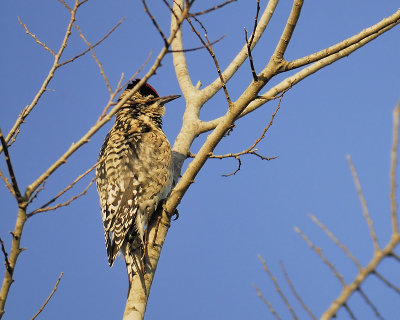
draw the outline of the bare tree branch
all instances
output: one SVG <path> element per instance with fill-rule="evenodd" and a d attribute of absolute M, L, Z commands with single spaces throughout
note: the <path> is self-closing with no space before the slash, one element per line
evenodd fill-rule
<path fill-rule="evenodd" d="M 278 62 L 281 63 L 281 60 L 284 60 L 284 55 L 288 46 L 299 18 L 303 4 L 304 0 L 294 0 L 292 8 L 284 30 L 281 36 L 277 46 L 276 46 L 274 54 L 272 55 L 272 59 L 277 59 Z"/>
<path fill-rule="evenodd" d="M 280 106 L 284 93 L 282 93 L 279 97 L 279 101 L 277 106 L 274 112 L 271 117 L 269 124 L 267 126 L 263 131 L 259 138 L 257 138 L 253 144 L 249 147 L 241 152 L 235 153 L 231 153 L 223 155 L 216 155 L 211 153 L 209 156 L 211 158 L 221 159 L 228 158 L 234 158 L 238 161 L 238 165 L 237 169 L 233 172 L 229 174 L 225 174 L 221 176 L 228 177 L 234 175 L 240 171 L 242 162 L 241 161 L 240 156 L 245 155 L 254 155 L 260 158 L 260 159 L 269 161 L 277 158 L 278 156 L 271 157 L 267 157 L 260 155 L 257 151 L 256 147 L 260 141 L 264 139 L 265 135 L 272 125 L 275 117 L 277 113 L 280 108 Z M 195 157 L 194 154 L 189 153 L 188 157 Z"/>
<path fill-rule="evenodd" d="M 351 319 L 356 320 L 357 320 L 357 319 L 354 314 L 351 310 L 347 303 L 346 302 L 343 306 L 349 315 Z M 324 318 L 320 319 L 322 320 Z"/>
<path fill-rule="evenodd" d="M 169 53 L 178 52 L 188 52 L 197 51 L 202 49 L 206 49 L 206 47 L 204 47 L 203 45 L 201 46 L 186 49 L 178 50 L 168 50 Z M 226 37 L 226 35 L 222 35 L 222 36 L 218 38 L 218 39 L 211 42 L 210 41 L 211 46 L 219 42 Z M 236 1 L 238 0 L 234 0 Z"/>
<path fill-rule="evenodd" d="M 381 250 L 379 248 L 375 248 L 374 254 L 368 265 L 359 272 L 351 283 L 344 287 L 342 291 L 336 299 L 331 304 L 327 310 L 323 314 L 321 318 L 323 320 L 327 320 L 332 318 L 336 314 L 340 307 L 345 306 L 349 298 L 355 291 L 359 290 L 361 285 L 370 274 L 374 274 L 382 281 L 391 288 L 398 292 L 396 287 L 394 286 L 377 272 L 377 267 L 385 257 L 395 257 L 398 262 L 400 258 L 393 252 L 400 242 L 400 235 L 393 226 L 392 236 L 387 245 Z M 398 138 L 398 122 L 396 118 L 398 119 L 398 114 L 395 110 L 394 115 L 393 142 L 391 157 L 392 161 L 391 176 L 391 183 L 393 183 L 393 175 L 396 170 L 392 168 L 397 166 Z M 396 215 L 395 221 L 397 221 L 397 206 L 392 212 L 392 224 L 393 222 L 393 215 Z M 391 184 L 394 189 L 396 185 Z M 375 309 L 371 306 L 376 314 Z M 358 182 L 358 179 L 354 180 Z M 391 203 L 393 201 L 391 197 Z"/>
<path fill-rule="evenodd" d="M 190 18 L 189 17 L 185 20 L 187 20 L 193 31 L 201 42 L 202 44 L 207 50 L 213 60 L 214 63 L 222 84 L 222 88 L 224 92 L 229 108 L 232 104 L 232 100 L 231 102 L 230 96 L 226 87 L 226 84 L 220 69 L 218 61 L 216 57 L 210 41 L 209 40 L 207 36 L 207 30 L 201 22 L 195 17 L 194 18 L 199 24 L 204 31 L 205 33 L 205 37 L 206 41 L 204 41 L 200 34 L 196 29 L 192 23 Z"/>
<path fill-rule="evenodd" d="M 254 65 L 253 58 L 252 56 L 250 46 L 251 48 L 251 40 L 249 43 L 248 38 L 247 30 L 248 29 L 244 28 L 245 34 L 245 41 L 247 45 L 248 51 L 249 60 L 251 71 L 253 77 L 253 81 L 257 81 L 258 79 L 257 73 L 256 73 Z"/>
<path fill-rule="evenodd" d="M 302 306 L 303 308 L 309 315 L 313 320 L 317 320 L 317 319 L 312 312 L 307 306 L 304 302 L 300 295 L 299 295 L 294 287 L 294 286 L 287 273 L 284 265 L 281 261 L 280 263 L 281 269 L 288 284 L 293 294 Z"/>
<path fill-rule="evenodd" d="M 332 262 L 329 261 L 322 252 L 322 250 L 320 247 L 316 247 L 312 242 L 298 227 L 294 227 L 294 230 L 300 235 L 310 248 L 312 248 L 329 268 L 342 285 L 344 288 L 346 285 L 342 275 L 338 272 Z"/>
<path fill-rule="evenodd" d="M 400 256 L 396 255 L 394 252 L 390 252 L 392 253 L 388 254 L 388 256 L 393 258 L 397 261 L 400 262 Z"/>
<path fill-rule="evenodd" d="M 22 233 L 26 220 L 26 203 L 19 203 L 18 213 L 15 227 L 12 233 L 12 238 L 11 249 L 9 252 L 8 260 L 9 264 L 4 275 L 2 285 L 0 291 L 0 320 L 4 313 L 4 309 L 7 299 L 11 285 L 14 281 L 13 276 L 15 265 L 19 255 L 23 250 L 20 246 Z"/>
<path fill-rule="evenodd" d="M 241 166 L 242 164 L 241 160 L 239 156 L 237 156 L 233 157 L 237 160 L 238 164 L 237 169 L 231 173 L 227 174 L 223 174 L 222 176 L 224 177 L 228 177 L 234 175 L 241 170 Z"/>
<path fill-rule="evenodd" d="M 38 194 L 45 189 L 46 182 L 43 182 L 41 186 L 38 188 L 36 190 L 29 198 L 28 200 L 29 204 L 32 203 L 35 198 L 37 198 Z"/>
<path fill-rule="evenodd" d="M 5 185 L 10 192 L 13 197 L 15 197 L 15 193 L 13 188 L 11 184 L 10 184 L 8 180 L 4 175 L 2 171 L 0 169 L 0 177 L 3 181 Z"/>
<path fill-rule="evenodd" d="M 203 15 L 209 13 L 213 11 L 215 11 L 233 2 L 238 1 L 236 0 L 226 0 L 226 1 L 220 4 L 208 9 L 195 13 L 191 13 L 190 12 L 189 17 L 195 17 L 201 15 Z"/>
<path fill-rule="evenodd" d="M 8 148 L 6 140 L 5 140 L 2 132 L 0 128 L 0 141 L 3 148 L 4 154 L 5 159 L 10 177 L 12 185 L 13 193 L 15 194 L 17 202 L 19 203 L 24 200 L 19 189 L 16 177 L 14 171 L 10 156 L 8 150 Z"/>
<path fill-rule="evenodd" d="M 372 302 L 361 288 L 358 288 L 358 291 L 364 300 L 367 304 L 373 311 L 376 317 L 382 320 L 385 320 L 379 312 L 377 308 Z"/>
<path fill-rule="evenodd" d="M 362 206 L 364 218 L 366 219 L 369 229 L 371 237 L 373 241 L 375 251 L 379 251 L 380 249 L 376 234 L 373 226 L 373 222 L 370 216 L 369 212 L 364 195 L 363 194 L 356 170 L 352 162 L 350 155 L 347 155 L 347 160 L 349 164 L 358 195 Z"/>
<path fill-rule="evenodd" d="M 60 47 L 54 58 L 53 64 L 47 76 L 38 92 L 34 98 L 30 105 L 26 106 L 22 111 L 5 139 L 8 144 L 12 139 L 11 143 L 13 143 L 17 136 L 20 131 L 20 126 L 24 122 L 26 118 L 35 107 L 41 97 L 46 90 L 48 85 L 52 79 L 56 70 L 59 66 L 58 63 L 67 45 L 68 40 L 71 34 L 71 30 L 74 23 L 76 19 L 76 13 L 80 5 L 81 5 L 78 0 L 75 0 L 75 4 L 73 10 L 71 10 L 71 16 L 68 24 L 66 30 L 65 35 L 62 42 Z M 0 154 L 2 150 L 0 147 Z"/>
<path fill-rule="evenodd" d="M 0 238 L 1 250 L 4 256 L 5 265 L 7 272 L 11 274 L 13 273 L 13 269 L 12 269 L 8 258 L 8 254 L 5 248 L 3 240 L 2 240 L 0 236 Z"/>
<path fill-rule="evenodd" d="M 109 82 L 108 78 L 105 73 L 103 67 L 101 63 L 98 59 L 94 51 L 93 47 L 90 42 L 87 41 L 81 30 L 78 25 L 75 25 L 75 27 L 78 31 L 80 36 L 85 43 L 89 48 L 92 54 L 93 58 L 97 64 L 100 70 L 100 74 L 101 74 L 106 84 L 109 94 L 112 95 L 113 91 Z"/>
<path fill-rule="evenodd" d="M 281 72 L 283 66 L 282 61 L 275 61 L 277 56 L 272 58 L 260 74 L 264 80 L 251 83 L 250 85 L 231 106 L 225 115 L 208 123 L 213 125 L 213 130 L 208 136 L 206 141 L 197 153 L 176 185 L 165 205 L 165 210 L 173 213 L 177 206 L 200 170 L 226 132 L 238 118 L 252 111 L 254 106 L 260 106 L 268 100 L 258 99 L 259 92 L 271 78 Z M 198 87 L 194 87 L 188 73 L 184 52 L 174 52 L 174 63 L 181 88 L 187 102 L 182 129 L 175 142 L 173 149 L 173 158 L 175 173 L 179 176 L 180 169 L 190 149 L 191 144 L 200 133 L 200 122 L 198 117 L 201 108 L 222 86 L 221 79 L 200 91 Z M 334 57 L 330 56 L 315 63 L 283 81 L 266 92 L 262 97 L 267 98 L 275 96 L 322 68 L 353 52 L 392 27 L 380 29 L 373 35 L 364 39 L 355 45 L 339 52 Z M 179 31 L 172 45 L 172 50 L 183 50 L 181 34 Z M 160 223 L 166 227 L 157 233 L 157 237 L 163 243 L 168 230 L 169 220 L 164 223 Z M 174 12 L 179 13 L 183 7 L 184 0 L 175 0 L 174 5 Z M 159 250 L 157 252 L 149 250 L 155 260 L 153 266 L 158 262 Z M 295 28 L 288 26 L 286 35 L 290 35 Z M 172 28 L 176 27 L 174 14 L 172 14 Z M 231 75 L 229 75 L 223 81 L 228 82 Z M 147 282 L 151 282 L 153 278 L 149 275 Z M 247 46 L 244 46 L 245 54 L 247 58 Z M 286 49 L 287 45 L 283 44 L 280 48 Z M 273 15 L 270 10 L 267 16 Z M 274 3 L 270 1 L 269 5 Z M 261 30 L 260 26 L 257 31 Z"/>
<path fill-rule="evenodd" d="M 62 203 L 58 203 L 57 205 L 50 207 L 47 206 L 52 202 L 54 202 L 56 198 L 60 196 L 60 194 L 61 192 L 61 194 L 65 192 L 65 189 L 60 192 L 56 197 L 52 199 L 47 203 L 43 206 L 35 210 L 28 214 L 27 215 L 28 219 L 29 218 L 37 214 L 37 213 L 44 212 L 52 211 L 58 209 L 58 208 L 67 206 L 73 202 L 75 200 L 86 194 L 88 190 L 91 186 L 95 180 L 95 178 L 92 178 L 88 185 L 82 190 L 79 194 L 75 195 L 68 200 Z M 69 186 L 68 186 L 67 188 L 73 188 Z"/>
<path fill-rule="evenodd" d="M 18 18 L 18 22 L 22 25 L 25 30 L 26 34 L 30 35 L 35 41 L 37 43 L 42 46 L 45 50 L 49 52 L 54 56 L 56 56 L 56 53 L 44 43 L 38 39 L 36 35 L 30 32 L 26 25 L 21 21 L 19 17 L 16 18 Z"/>
<path fill-rule="evenodd" d="M 247 34 L 247 30 L 248 29 L 244 28 L 245 34 L 245 39 L 247 47 L 249 60 L 251 70 L 253 78 L 253 81 L 258 81 L 258 77 L 256 72 L 255 69 L 253 59 L 251 52 L 252 42 L 253 44 L 255 34 L 256 32 L 258 22 L 258 18 L 260 9 L 260 0 L 257 0 L 257 5 L 256 14 L 254 20 L 254 25 L 250 40 L 249 42 L 248 39 Z"/>
<path fill-rule="evenodd" d="M 36 319 L 38 315 L 42 312 L 52 297 L 57 289 L 60 282 L 64 273 L 62 271 L 61 273 L 53 288 L 53 289 L 50 294 L 41 307 L 38 311 L 31 319 L 32 320 Z"/>
<path fill-rule="evenodd" d="M 94 49 L 96 47 L 109 37 L 123 22 L 126 18 L 124 17 L 106 34 L 99 40 L 94 44 L 92 45 L 92 49 Z M 58 64 L 59 68 L 60 67 L 71 62 L 72 62 L 77 59 L 84 55 L 90 51 L 90 48 L 89 48 L 84 51 L 65 61 Z"/>
<path fill-rule="evenodd" d="M 396 194 L 396 176 L 397 160 L 398 146 L 399 126 L 400 102 L 400 100 L 393 112 L 393 141 L 391 153 L 391 166 L 390 177 L 391 187 L 390 191 L 391 207 L 391 214 L 393 234 L 399 234 L 398 225 L 397 209 Z"/>
<path fill-rule="evenodd" d="M 352 44 L 347 43 L 340 47 L 334 47 L 337 52 L 324 55 L 307 56 L 312 60 L 296 60 L 286 63 L 284 56 L 298 20 L 303 2 L 302 0 L 295 0 L 287 23 L 273 55 L 261 73 L 257 76 L 252 61 L 251 50 L 257 44 L 277 5 L 278 0 L 270 0 L 258 24 L 259 0 L 257 0 L 257 10 L 254 29 L 249 42 L 246 34 L 246 44 L 238 55 L 225 71 L 221 71 L 212 47 L 215 42 L 211 43 L 207 37 L 207 29 L 203 47 L 207 48 L 213 58 L 219 77 L 202 91 L 199 86 L 194 87 L 191 82 L 185 59 L 185 50 L 182 43 L 181 32 L 182 21 L 215 10 L 233 1 L 229 0 L 213 8 L 192 14 L 189 11 L 193 0 L 175 0 L 173 9 L 164 1 L 171 11 L 171 31 L 168 40 L 153 15 L 148 10 L 146 1 L 142 0 L 147 13 L 163 39 L 164 46 L 150 70 L 142 79 L 121 101 L 114 103 L 114 99 L 122 87 L 122 76 L 116 90 L 112 90 L 102 67 L 92 49 L 98 44 L 92 45 L 80 34 L 90 49 L 64 63 L 70 62 L 91 50 L 105 80 L 110 94 L 110 99 L 98 121 L 52 165 L 28 187 L 19 207 L 17 222 L 14 232 L 9 261 L 10 271 L 5 276 L 0 294 L 0 319 L 4 309 L 4 302 L 13 279 L 12 275 L 18 255 L 23 250 L 19 247 L 24 224 L 27 218 L 26 207 L 36 196 L 50 175 L 63 164 L 104 125 L 127 100 L 147 81 L 160 65 L 164 55 L 172 51 L 180 85 L 187 101 L 183 127 L 173 147 L 175 174 L 174 180 L 178 180 L 180 170 L 192 143 L 199 134 L 213 130 L 179 181 L 167 202 L 160 218 L 149 226 L 149 243 L 153 244 L 144 263 L 148 268 L 138 288 L 139 283 L 136 278 L 132 281 L 125 313 L 125 319 L 135 319 L 144 315 L 148 296 L 164 240 L 170 226 L 170 213 L 174 211 L 197 174 L 228 130 L 233 126 L 236 120 L 287 90 L 293 85 L 322 68 L 351 53 L 400 22 L 398 18 L 370 33 L 365 33 L 359 41 Z M 62 65 L 59 61 L 74 23 L 77 8 L 88 0 L 75 0 L 74 8 L 69 7 L 64 0 L 59 0 L 72 15 L 60 50 L 56 53 L 46 49 L 45 44 L 30 34 L 36 42 L 55 56 L 55 62 L 40 90 L 31 104 L 24 109 L 6 138 L 2 137 L 2 143 L 6 158 L 7 146 L 15 140 L 20 130 L 20 126 L 35 106 L 52 78 L 56 69 Z M 235 102 L 231 100 L 225 85 L 248 56 L 252 65 L 253 81 Z M 206 122 L 200 121 L 199 116 L 200 109 L 220 88 L 224 89 L 230 109 L 223 117 Z M 374 258 L 381 259 L 383 254 L 396 256 L 392 251 L 400 240 L 400 236 L 397 231 L 397 205 L 394 196 L 395 183 L 391 180 L 393 193 L 392 206 L 392 222 L 396 231 L 388 246 L 382 250 L 376 248 Z M 281 82 L 262 95 L 258 94 L 271 78 L 286 70 L 301 66 L 301 63 L 313 64 Z M 51 208 L 47 207 L 66 191 L 68 187 L 42 207 L 30 213 L 51 210 L 70 203 L 85 192 L 90 187 L 90 183 L 81 194 Z M 261 136 L 245 153 L 268 159 L 256 153 L 255 147 L 264 137 L 279 107 L 280 101 L 278 107 L 273 115 L 270 123 Z M 344 289 L 350 288 L 348 297 L 356 290 L 360 290 L 361 282 L 346 286 L 340 275 Z M 337 303 L 339 309 L 342 305 L 351 317 L 355 318 L 347 304 L 347 300 Z M 16 194 L 10 171 L 12 185 L 2 176 L 5 183 Z M 283 296 L 284 301 L 295 319 L 295 314 L 287 299 Z M 358 265 L 361 273 L 367 276 L 374 271 L 367 271 Z M 240 169 L 240 154 L 229 154 L 238 160 Z M 325 259 L 338 278 L 337 270 Z M 56 289 L 62 275 L 59 279 L 48 301 Z M 340 246 L 340 242 L 331 234 L 336 243 Z M 310 245 L 318 253 L 320 249 Z M 392 166 L 392 177 L 396 173 Z M 392 158 L 392 163 L 396 163 L 396 158 Z M 77 181 L 71 184 L 71 189 Z M 397 157 L 397 148 L 394 155 Z M 367 304 L 369 299 L 365 296 Z"/>
<path fill-rule="evenodd" d="M 78 150 L 81 146 L 89 141 L 90 137 L 100 129 L 100 127 L 110 120 L 114 113 L 152 76 L 160 65 L 163 58 L 168 53 L 168 49 L 164 46 L 160 51 L 149 71 L 142 78 L 135 87 L 130 90 L 100 121 L 96 121 L 93 127 L 74 144 L 40 176 L 27 187 L 24 199 L 28 199 L 20 202 L 17 218 L 16 225 L 12 233 L 13 237 L 9 259 L 11 270 L 14 270 L 19 255 L 23 250 L 20 246 L 21 237 L 25 223 L 27 219 L 26 210 L 30 199 L 36 195 L 37 189 L 45 183 L 48 177 L 63 164 L 67 161 L 70 156 Z M 15 136 L 19 131 L 20 126 L 38 102 L 59 65 L 58 62 L 66 46 L 67 41 L 71 32 L 71 28 L 75 21 L 75 15 L 78 7 L 86 1 L 79 2 L 76 0 L 75 5 L 71 12 L 71 17 L 63 40 L 59 51 L 56 55 L 55 60 L 47 77 L 38 93 L 31 104 L 24 109 L 17 120 L 6 139 L 6 141 L 15 140 Z M 5 272 L 0 292 L 0 319 L 4 312 L 4 308 L 11 285 L 13 282 L 12 273 Z M 189 6 L 179 17 L 177 28 L 171 32 L 168 42 L 171 43 L 179 29 L 185 17 L 188 14 Z M 130 313 L 130 304 L 126 310 Z M 109 104 L 113 103 L 111 98 Z"/>
<path fill-rule="evenodd" d="M 285 65 L 285 70 L 291 70 L 320 60 L 329 56 L 331 56 L 360 42 L 365 40 L 371 36 L 382 30 L 386 30 L 387 26 L 388 27 L 392 28 L 400 22 L 400 9 L 391 16 L 383 19 L 382 21 L 374 25 L 363 30 L 359 33 L 336 44 L 317 52 L 295 60 L 288 62 L 286 66 Z"/>
<path fill-rule="evenodd" d="M 312 220 L 314 222 L 330 237 L 335 244 L 345 252 L 348 257 L 352 260 L 359 270 L 363 269 L 362 268 L 361 264 L 359 262 L 346 246 L 341 243 L 330 230 L 313 215 L 309 213 L 309 216 Z"/>
<path fill-rule="evenodd" d="M 72 12 L 72 9 L 68 6 L 64 0 L 58 0 L 59 2 L 63 4 L 66 9 L 70 12 Z"/>
<path fill-rule="evenodd" d="M 360 37 L 360 39 L 348 46 L 343 47 L 334 54 L 321 57 L 312 64 L 293 75 L 285 79 L 261 95 L 266 98 L 276 96 L 285 90 L 286 90 L 328 65 L 349 55 L 371 41 L 400 23 L 400 8 L 396 13 L 386 18 L 381 22 L 376 24 L 368 29 L 362 31 L 354 37 Z M 255 110 L 267 102 L 269 100 L 253 100 L 240 115 L 239 117 L 242 117 Z M 210 130 L 214 129 L 222 120 L 222 117 L 206 122 L 204 126 Z M 280 72 L 284 71 L 288 68 L 284 65 L 279 65 Z M 340 46 L 347 42 L 350 38 L 337 44 Z M 265 68 L 266 72 L 269 69 Z M 365 36 L 366 33 L 370 35 Z"/>
<path fill-rule="evenodd" d="M 277 314 L 275 310 L 272 306 L 270 302 L 264 297 L 260 290 L 257 286 L 253 284 L 253 286 L 255 289 L 259 298 L 266 304 L 269 310 L 272 314 L 277 320 L 281 320 L 280 316 Z"/>
<path fill-rule="evenodd" d="M 386 284 L 388 287 L 392 289 L 399 294 L 400 294 L 400 288 L 394 285 L 388 280 L 384 277 L 378 272 L 375 270 L 373 273 L 376 277 Z"/>
<path fill-rule="evenodd" d="M 269 0 L 267 5 L 265 8 L 263 13 L 258 22 L 257 27 L 251 46 L 251 50 L 254 48 L 260 39 L 269 23 L 271 18 L 274 13 L 279 0 Z M 228 66 L 222 73 L 225 82 L 229 81 L 239 68 L 248 57 L 248 48 L 246 43 Z M 212 97 L 221 89 L 222 85 L 220 78 L 218 78 L 208 86 L 201 91 L 207 101 Z M 180 84 L 182 89 L 181 82 Z"/>
<path fill-rule="evenodd" d="M 79 58 L 89 52 L 90 48 L 75 56 L 74 57 L 63 62 L 59 62 L 63 54 L 70 36 L 72 27 L 76 19 L 75 17 L 77 10 L 85 1 L 79 2 L 75 0 L 75 4 L 74 9 L 70 9 L 68 5 L 63 1 L 59 1 L 71 12 L 71 17 L 68 26 L 67 26 L 64 38 L 58 52 L 54 56 L 54 61 L 52 67 L 51 67 L 47 76 L 38 92 L 34 98 L 30 105 L 28 105 L 23 109 L 12 128 L 7 135 L 5 139 L 9 146 L 10 145 L 15 142 L 16 138 L 20 131 L 20 127 L 22 123 L 24 123 L 26 118 L 35 107 L 44 92 L 48 90 L 47 87 L 50 82 L 54 76 L 55 71 L 59 68 Z M 101 39 L 92 46 L 92 49 L 104 41 L 113 32 L 118 28 L 125 19 L 123 18 Z M 0 154 L 4 148 L 1 147 L 0 146 Z M 28 28 L 23 24 L 24 28 Z"/>
<path fill-rule="evenodd" d="M 283 301 L 285 305 L 291 314 L 293 318 L 294 319 L 298 319 L 293 309 L 288 300 L 282 291 L 277 280 L 270 270 L 269 269 L 266 263 L 265 259 L 263 259 L 259 254 L 258 257 L 261 262 L 262 262 L 264 269 L 274 284 L 275 288 L 275 289 Z"/>
<path fill-rule="evenodd" d="M 164 46 L 169 47 L 169 43 L 170 44 L 167 39 L 161 28 L 158 24 L 156 20 L 152 14 L 151 13 L 147 5 L 146 0 L 142 0 L 143 5 L 146 13 L 147 13 L 151 20 L 153 24 L 156 28 L 162 38 L 164 42 Z"/>

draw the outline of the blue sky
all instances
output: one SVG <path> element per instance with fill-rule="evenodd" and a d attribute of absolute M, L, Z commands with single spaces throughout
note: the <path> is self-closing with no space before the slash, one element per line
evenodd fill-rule
<path fill-rule="evenodd" d="M 290 317 L 256 255 L 261 254 L 288 294 L 301 320 L 308 317 L 290 294 L 279 267 L 282 260 L 297 289 L 313 312 L 319 316 L 340 293 L 341 285 L 326 266 L 293 230 L 294 225 L 300 227 L 324 252 L 349 283 L 355 276 L 358 270 L 306 215 L 313 212 L 354 253 L 364 266 L 371 259 L 373 247 L 345 156 L 350 153 L 356 166 L 381 246 L 388 242 L 390 229 L 389 182 L 390 153 L 392 134 L 392 111 L 400 96 L 400 28 L 396 27 L 360 50 L 304 80 L 286 94 L 272 128 L 259 146 L 259 153 L 279 158 L 268 162 L 249 156 L 242 157 L 242 170 L 231 178 L 220 177 L 237 169 L 235 160 L 209 160 L 179 205 L 180 219 L 172 223 L 151 291 L 146 319 L 263 319 L 271 317 L 266 307 L 257 296 L 252 284 L 258 286 L 284 320 Z M 121 258 L 111 270 L 107 263 L 97 192 L 93 186 L 86 195 L 69 206 L 50 213 L 40 214 L 27 221 L 21 245 L 27 248 L 19 258 L 4 319 L 26 319 L 33 316 L 47 297 L 62 270 L 64 276 L 55 295 L 40 317 L 44 319 L 118 319 L 122 317 L 127 290 L 125 267 Z M 40 102 L 22 127 L 22 132 L 10 150 L 19 184 L 24 188 L 33 181 L 96 121 L 109 96 L 95 61 L 87 55 L 59 70 Z M 70 17 L 64 7 L 55 0 L 1 2 L 1 93 L 0 126 L 4 134 L 8 132 L 23 107 L 31 102 L 52 64 L 52 56 L 27 36 L 17 20 L 17 16 L 42 40 L 56 51 Z M 114 88 L 122 72 L 128 77 L 138 70 L 151 50 L 155 57 L 163 43 L 144 11 L 140 1 L 109 1 L 89 1 L 79 11 L 76 21 L 89 41 L 94 43 L 122 18 L 127 17 L 119 29 L 95 50 Z M 398 7 L 398 1 L 307 1 L 286 55 L 291 60 L 322 49 L 352 35 L 394 13 Z M 256 1 L 241 0 L 201 18 L 212 40 L 227 35 L 214 49 L 223 69 L 243 45 L 243 28 L 252 29 Z M 110 122 L 50 178 L 32 208 L 40 206 L 95 162 L 104 137 L 112 124 Z M 253 143 L 268 122 L 277 102 L 271 102 L 237 123 L 237 128 L 216 148 L 216 153 L 240 152 Z M 274 48 L 291 7 L 291 1 L 281 1 L 269 27 L 253 53 L 256 70 L 263 68 Z M 362 287 L 387 320 L 394 318 L 399 297 L 372 276 Z M 201 81 L 205 86 L 217 77 L 211 58 L 203 50 L 186 54 L 193 82 Z M 1 209 L 0 236 L 9 248 L 16 215 L 15 201 L 2 184 L 0 188 Z M 158 72 L 148 81 L 161 95 L 180 94 L 171 58 L 167 56 Z M 164 123 L 164 130 L 172 143 L 179 131 L 185 103 L 182 98 L 168 105 Z M 246 61 L 228 86 L 233 99 L 237 98 L 251 81 L 251 74 Z M 207 120 L 223 114 L 227 107 L 221 92 L 203 108 L 200 118 Z M 373 314 L 356 293 L 350 300 L 350 306 L 359 319 L 373 319 Z M 170 16 L 160 0 L 150 4 L 153 12 L 167 33 Z M 399 266 L 387 259 L 378 270 L 399 286 Z M 64 58 L 69 58 L 87 48 L 74 30 Z M 187 48 L 200 45 L 186 27 L 183 39 Z M 199 11 L 220 2 L 198 0 L 193 11 Z M 77 193 L 86 186 L 90 177 L 77 186 Z M 205 136 L 195 143 L 191 151 L 196 152 Z M 348 319 L 348 315 L 341 309 L 338 319 Z M 267 86 L 282 80 L 285 75 L 281 75 Z M 2 158 L 0 165 L 3 172 L 7 170 Z M 62 199 L 67 200 L 74 192 Z"/>

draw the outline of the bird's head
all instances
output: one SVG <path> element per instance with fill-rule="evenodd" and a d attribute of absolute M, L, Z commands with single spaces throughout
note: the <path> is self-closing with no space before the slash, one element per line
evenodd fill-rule
<path fill-rule="evenodd" d="M 134 117 L 139 119 L 145 117 L 147 117 L 161 126 L 161 117 L 164 115 L 165 111 L 164 105 L 169 102 L 174 100 L 180 97 L 180 95 L 172 95 L 168 96 L 160 97 L 155 89 L 147 83 L 143 84 L 137 92 L 123 105 L 118 113 L 129 114 Z M 130 83 L 121 95 L 119 100 L 123 99 L 130 91 L 141 79 L 136 79 Z"/>

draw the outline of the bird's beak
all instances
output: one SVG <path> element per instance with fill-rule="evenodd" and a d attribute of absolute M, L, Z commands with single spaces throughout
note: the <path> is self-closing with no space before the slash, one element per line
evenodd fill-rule
<path fill-rule="evenodd" d="M 168 96 L 161 97 L 159 98 L 160 104 L 165 104 L 178 98 L 182 96 L 180 95 L 170 95 Z"/>

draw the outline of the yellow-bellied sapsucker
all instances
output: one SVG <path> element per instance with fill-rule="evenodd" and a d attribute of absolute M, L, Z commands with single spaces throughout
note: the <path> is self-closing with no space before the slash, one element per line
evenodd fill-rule
<path fill-rule="evenodd" d="M 162 117 L 165 112 L 164 104 L 179 97 L 178 95 L 159 97 L 156 91 L 149 85 L 145 84 L 117 111 L 115 124 L 107 135 L 100 152 L 99 161 L 96 170 L 96 180 L 99 196 L 109 265 L 112 266 L 119 251 L 123 254 L 126 262 L 129 279 L 136 273 L 144 254 L 145 234 L 147 226 L 160 201 L 166 198 L 170 193 L 173 179 L 171 157 L 171 147 L 162 129 Z M 126 89 L 121 95 L 120 100 L 140 81 L 137 79 L 128 85 Z"/>

